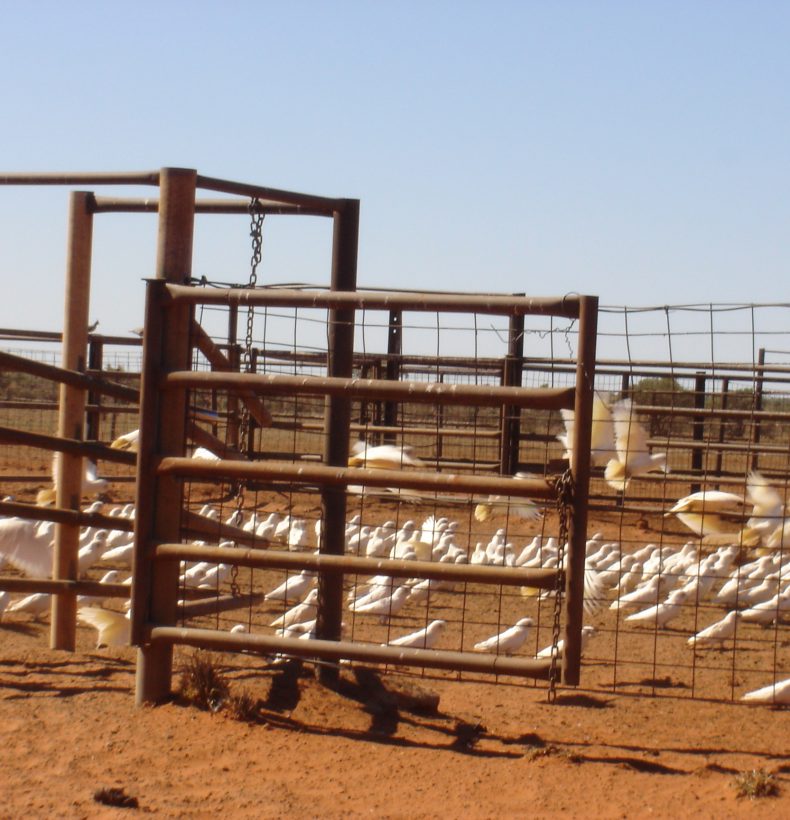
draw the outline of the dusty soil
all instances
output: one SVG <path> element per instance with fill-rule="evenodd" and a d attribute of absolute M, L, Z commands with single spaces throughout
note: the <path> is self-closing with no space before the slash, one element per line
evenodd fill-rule
<path fill-rule="evenodd" d="M 121 817 L 146 812 L 165 817 L 373 816 L 402 817 L 590 816 L 601 817 L 790 817 L 790 711 L 670 698 L 654 699 L 563 690 L 556 705 L 548 705 L 544 689 L 525 685 L 500 685 L 391 674 L 382 680 L 408 682 L 441 695 L 437 713 L 417 714 L 398 707 L 377 691 L 376 679 L 359 681 L 346 671 L 342 692 L 323 688 L 309 670 L 269 669 L 261 658 L 221 655 L 233 692 L 247 691 L 258 703 L 253 723 L 175 702 L 153 708 L 134 708 L 134 650 L 91 650 L 88 630 L 80 628 L 78 653 L 47 651 L 45 626 L 31 622 L 0 626 L 0 779 L 4 782 L 2 817 Z M 736 797 L 735 775 L 754 768 L 774 774 L 779 795 L 752 801 Z M 137 799 L 140 809 L 112 808 L 94 801 L 97 789 L 114 787 Z"/>
<path fill-rule="evenodd" d="M 24 615 L 0 622 L 0 777 L 3 789 L 2 817 L 123 817 L 145 812 L 164 817 L 397 817 L 641 817 L 790 817 L 790 710 L 725 702 L 731 696 L 769 681 L 762 660 L 786 656 L 785 626 L 774 640 L 746 633 L 746 661 L 731 664 L 725 652 L 694 666 L 685 643 L 700 613 L 690 612 L 657 642 L 653 632 L 632 635 L 608 609 L 596 622 L 600 632 L 587 655 L 582 690 L 561 689 L 557 704 L 548 705 L 545 686 L 509 679 L 498 682 L 440 674 L 344 671 L 340 690 L 327 689 L 315 680 L 313 667 L 272 667 L 266 659 L 248 655 L 216 655 L 234 694 L 247 693 L 255 705 L 251 722 L 237 721 L 226 712 L 208 713 L 178 700 L 155 708 L 134 706 L 134 649 L 94 649 L 95 631 L 79 626 L 77 653 L 48 651 L 48 625 Z M 431 603 L 430 613 L 405 613 L 396 624 L 403 633 L 424 623 L 426 617 L 444 617 L 450 622 L 446 648 L 466 647 L 524 608 L 540 606 L 512 591 L 498 594 L 495 609 L 482 593 L 444 594 Z M 778 795 L 754 800 L 736 797 L 735 776 L 755 769 L 772 774 Z M 383 686 L 418 687 L 440 696 L 437 711 L 417 713 L 380 690 Z M 660 522 L 646 522 L 647 531 L 624 530 L 621 522 L 600 520 L 607 536 L 642 543 L 655 537 Z M 116 787 L 137 801 L 138 808 L 115 808 L 96 801 L 95 792 Z M 645 663 L 618 666 L 617 693 L 612 692 L 615 647 L 638 657 L 640 641 L 646 645 Z M 352 627 L 364 640 L 387 640 L 376 620 L 354 619 Z M 272 605 L 248 614 L 251 631 L 262 630 L 277 610 Z M 241 575 L 242 587 L 271 588 L 276 575 L 257 573 L 254 579 Z M 549 640 L 546 613 L 530 645 L 534 651 Z M 239 617 L 229 613 L 217 626 L 226 629 Z M 178 651 L 175 660 L 181 665 L 191 650 Z M 703 673 L 712 676 L 708 690 L 700 682 Z M 662 697 L 637 697 L 658 689 Z M 382 511 L 368 507 L 375 519 Z"/>

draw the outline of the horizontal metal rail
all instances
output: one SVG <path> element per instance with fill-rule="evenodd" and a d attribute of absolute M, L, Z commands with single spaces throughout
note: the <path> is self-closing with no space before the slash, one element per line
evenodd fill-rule
<path fill-rule="evenodd" d="M 17 578 L 0 577 L 0 590 L 15 593 L 31 593 L 55 594 L 69 592 L 81 595 L 100 596 L 110 598 L 130 598 L 130 586 L 122 584 L 82 580 L 64 580 Z"/>
<path fill-rule="evenodd" d="M 425 382 L 394 382 L 389 380 L 308 376 L 290 376 L 278 374 L 259 374 L 195 371 L 175 371 L 161 377 L 160 388 L 221 388 L 237 392 L 251 390 L 259 394 L 294 393 L 298 394 L 340 396 L 373 399 L 397 400 L 412 403 L 448 404 L 498 407 L 503 405 L 544 410 L 556 410 L 573 408 L 575 388 L 525 388 Z"/>
<path fill-rule="evenodd" d="M 0 515 L 13 516 L 30 520 L 54 522 L 129 532 L 134 532 L 134 522 L 126 518 L 116 517 L 98 513 L 89 513 L 52 507 L 44 507 L 36 505 L 2 501 L 0 505 Z"/>
<path fill-rule="evenodd" d="M 327 216 L 344 207 L 349 200 L 333 198 L 301 193 L 210 177 L 198 174 L 196 178 L 197 189 L 210 190 L 223 193 L 239 195 L 310 208 L 312 210 L 320 210 Z"/>
<path fill-rule="evenodd" d="M 238 479 L 265 481 L 287 481 L 296 483 L 332 486 L 358 485 L 380 487 L 393 487 L 431 491 L 438 490 L 469 494 L 496 494 L 523 498 L 556 499 L 555 485 L 548 479 L 519 479 L 497 476 L 461 475 L 449 473 L 433 473 L 408 470 L 392 470 L 365 468 L 337 467 L 302 463 L 262 461 L 256 462 L 225 460 L 215 461 L 176 457 L 165 457 L 160 459 L 157 469 L 158 475 L 176 475 L 189 478 Z"/>
<path fill-rule="evenodd" d="M 300 290 L 288 288 L 263 288 L 257 289 L 231 288 L 196 288 L 192 286 L 167 284 L 167 293 L 173 301 L 207 305 L 276 306 L 323 309 L 393 310 L 492 314 L 509 316 L 528 315 L 552 315 L 578 319 L 581 299 L 576 295 L 554 298 L 538 298 L 481 294 L 454 294 L 415 292 L 341 291 Z"/>
<path fill-rule="evenodd" d="M 252 634 L 234 634 L 204 629 L 172 627 L 150 623 L 145 625 L 148 640 L 153 644 L 178 644 L 225 651 L 241 651 L 246 650 L 268 654 L 278 652 L 299 657 L 338 661 L 345 660 L 369 663 L 394 664 L 437 669 L 529 677 L 544 680 L 548 679 L 551 660 L 519 658 L 490 654 L 384 646 L 343 641 L 307 640 Z"/>
<path fill-rule="evenodd" d="M 143 198 L 95 197 L 90 209 L 92 213 L 158 213 L 159 201 L 155 199 Z M 250 200 L 198 199 L 195 204 L 195 212 L 199 214 L 249 214 Z M 303 205 L 296 205 L 266 200 L 259 200 L 258 212 L 268 215 L 287 215 L 294 214 L 325 217 L 328 213 L 326 208 L 313 209 Z"/>
<path fill-rule="evenodd" d="M 102 444 L 87 442 L 74 439 L 68 439 L 42 434 L 32 433 L 14 428 L 0 426 L 0 443 L 34 447 L 51 451 L 64 452 L 74 455 L 131 465 L 136 465 L 136 453 L 111 448 Z"/>
<path fill-rule="evenodd" d="M 26 172 L 8 173 L 0 172 L 0 185 L 132 185 L 148 185 L 159 186 L 160 171 L 147 171 L 145 172 Z"/>
<path fill-rule="evenodd" d="M 158 544 L 153 552 L 156 559 L 216 562 L 262 569 L 309 570 L 332 570 L 357 575 L 384 575 L 392 577 L 454 581 L 460 583 L 474 583 L 528 587 L 551 590 L 557 588 L 558 570 L 484 565 L 458 564 L 410 560 L 367 558 L 351 555 L 333 555 L 308 552 L 298 553 L 280 550 L 246 549 L 235 547 L 211 547 L 188 544 Z"/>
<path fill-rule="evenodd" d="M 125 386 L 79 372 L 40 362 L 5 352 L 0 351 L 0 370 L 6 370 L 27 373 L 47 380 L 70 385 L 135 403 L 139 403 L 139 391 Z"/>

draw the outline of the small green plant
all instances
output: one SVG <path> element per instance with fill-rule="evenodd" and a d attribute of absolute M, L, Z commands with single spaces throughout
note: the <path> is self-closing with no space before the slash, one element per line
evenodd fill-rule
<path fill-rule="evenodd" d="M 734 785 L 736 789 L 736 795 L 738 798 L 747 797 L 752 800 L 763 797 L 775 796 L 777 793 L 777 787 L 774 776 L 764 770 L 760 769 L 741 773 L 736 776 Z"/>
<path fill-rule="evenodd" d="M 197 651 L 188 657 L 181 673 L 179 690 L 184 699 L 203 709 L 215 712 L 220 710 L 225 704 L 229 696 L 229 686 L 221 672 L 215 658 L 209 653 Z"/>

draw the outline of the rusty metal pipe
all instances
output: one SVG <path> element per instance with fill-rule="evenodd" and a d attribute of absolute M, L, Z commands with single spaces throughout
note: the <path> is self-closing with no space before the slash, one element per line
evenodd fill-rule
<path fill-rule="evenodd" d="M 0 515 L 15 516 L 31 520 L 44 521 L 52 521 L 58 523 L 71 523 L 86 526 L 129 532 L 134 532 L 134 522 L 124 518 L 110 516 L 99 513 L 88 513 L 54 507 L 41 507 L 36 505 L 13 502 L 0 502 Z"/>
<path fill-rule="evenodd" d="M 43 434 L 32 433 L 14 428 L 0 426 L 0 443 L 23 446 L 28 446 L 53 451 L 57 451 L 90 458 L 95 460 L 99 459 L 133 466 L 136 462 L 135 454 L 127 451 L 117 450 L 101 444 L 96 444 L 75 439 L 60 438 Z"/>
<path fill-rule="evenodd" d="M 353 397 L 372 399 L 392 399 L 404 402 L 437 404 L 446 403 L 498 407 L 508 403 L 519 407 L 545 410 L 556 410 L 573 407 L 575 392 L 573 388 L 526 388 L 416 382 L 401 382 L 391 383 L 386 380 L 308 376 L 291 376 L 279 374 L 258 374 L 194 371 L 185 370 L 165 373 L 160 380 L 160 388 L 220 388 L 238 391 L 249 390 L 265 394 L 288 393 Z"/>
<path fill-rule="evenodd" d="M 378 559 L 347 555 L 318 554 L 309 552 L 297 553 L 282 550 L 248 549 L 237 547 L 212 547 L 178 543 L 156 545 L 154 556 L 156 560 L 201 561 L 234 564 L 251 568 L 301 571 L 305 569 L 319 571 L 336 570 L 355 575 L 384 575 L 392 577 L 446 580 L 461 583 L 475 583 L 510 586 L 526 586 L 541 589 L 554 589 L 558 576 L 557 569 L 541 569 L 483 565 L 453 564 L 412 560 Z"/>
<path fill-rule="evenodd" d="M 507 315 L 551 315 L 578 318 L 580 297 L 573 295 L 560 298 L 538 298 L 503 296 L 483 294 L 456 294 L 385 291 L 356 291 L 350 292 L 303 290 L 284 288 L 247 289 L 229 288 L 207 289 L 175 284 L 168 286 L 168 294 L 173 300 L 205 305 L 280 306 L 321 309 L 338 308 L 342 307 L 369 310 L 439 311 Z"/>
<path fill-rule="evenodd" d="M 266 461 L 254 462 L 222 460 L 216 462 L 188 458 L 166 457 L 161 459 L 155 469 L 157 474 L 194 478 L 229 478 L 264 481 L 290 481 L 306 484 L 345 486 L 352 484 L 379 487 L 399 487 L 418 490 L 441 490 L 470 494 L 474 493 L 504 495 L 527 498 L 554 499 L 555 493 L 553 483 L 545 479 L 519 479 L 497 476 L 465 475 L 365 468 L 336 467 L 303 463 Z"/>
<path fill-rule="evenodd" d="M 0 173 L 0 185 L 151 185 L 155 186 L 159 184 L 160 174 L 157 170 L 146 172 L 38 172 Z"/>
<path fill-rule="evenodd" d="M 330 661 L 348 660 L 369 663 L 393 664 L 458 671 L 520 676 L 546 680 L 550 661 L 473 653 L 385 646 L 337 641 L 291 639 L 265 635 L 233 634 L 204 629 L 171 627 L 150 623 L 146 627 L 149 641 L 155 645 L 186 645 L 223 651 L 241 651 L 246 650 L 267 653 L 279 652 L 304 658 L 319 658 Z"/>

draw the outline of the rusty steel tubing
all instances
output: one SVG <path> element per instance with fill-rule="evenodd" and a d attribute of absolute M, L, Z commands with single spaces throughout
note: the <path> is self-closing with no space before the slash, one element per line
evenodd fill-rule
<path fill-rule="evenodd" d="M 415 311 L 494 314 L 511 316 L 526 315 L 554 315 L 573 319 L 579 316 L 580 297 L 573 295 L 558 298 L 502 296 L 483 294 L 461 294 L 418 292 L 376 291 L 325 291 L 278 288 L 251 289 L 235 288 L 198 289 L 192 286 L 173 284 L 167 288 L 171 300 L 203 305 L 276 306 L 322 309 L 346 307 L 363 310 L 404 311 Z"/>
<path fill-rule="evenodd" d="M 257 634 L 233 634 L 206 629 L 160 626 L 155 623 L 147 623 L 146 627 L 149 641 L 153 644 L 178 644 L 224 651 L 241 651 L 246 650 L 267 653 L 279 652 L 305 658 L 318 658 L 330 661 L 348 660 L 369 663 L 394 664 L 438 669 L 530 677 L 543 680 L 548 679 L 549 660 L 510 657 L 479 653 L 385 646 L 339 641 L 293 639 Z"/>
<path fill-rule="evenodd" d="M 103 444 L 96 444 L 75 439 L 61 438 L 44 434 L 32 433 L 14 428 L 0 426 L 0 443 L 34 447 L 47 450 L 63 452 L 75 455 L 130 465 L 135 465 L 135 454 L 125 451 L 113 449 Z"/>
<path fill-rule="evenodd" d="M 92 208 L 92 213 L 157 213 L 159 206 L 158 198 L 136 198 L 106 197 L 96 196 Z M 201 214 L 224 214 L 229 215 L 240 214 L 249 215 L 250 200 L 200 199 L 195 202 L 195 212 Z M 322 209 L 311 209 L 301 206 L 297 206 L 271 201 L 260 201 L 260 212 L 269 215 L 290 215 L 294 214 L 312 216 L 326 216 L 326 211 Z"/>
<path fill-rule="evenodd" d="M 524 408 L 547 410 L 569 409 L 573 407 L 575 388 L 526 388 L 456 384 L 446 384 L 435 382 L 388 382 L 387 380 L 312 376 L 291 376 L 279 374 L 255 374 L 182 370 L 163 374 L 159 383 L 160 388 L 219 388 L 237 391 L 250 390 L 260 394 L 297 393 L 309 395 L 375 399 L 390 399 L 411 403 L 448 404 L 498 407 L 508 404 Z"/>
<path fill-rule="evenodd" d="M 235 547 L 212 547 L 178 543 L 163 543 L 156 546 L 153 557 L 158 560 L 181 560 L 226 563 L 258 569 L 311 570 L 337 570 L 356 575 L 384 575 L 392 577 L 445 580 L 458 582 L 513 586 L 526 586 L 541 589 L 554 589 L 558 577 L 564 574 L 556 569 L 541 569 L 483 565 L 458 564 L 424 561 L 367 558 L 351 555 L 335 555 L 309 552 L 297 553 L 282 550 L 250 549 Z"/>
<path fill-rule="evenodd" d="M 146 172 L 29 172 L 7 173 L 0 172 L 0 185 L 148 185 L 159 186 L 160 176 L 160 171 L 148 171 Z"/>
<path fill-rule="evenodd" d="M 316 195 L 306 194 L 205 176 L 198 174 L 196 178 L 197 189 L 210 190 L 222 193 L 239 195 L 251 198 L 255 198 L 307 208 L 318 211 L 323 215 L 330 216 L 341 206 L 344 200 L 325 197 Z"/>
<path fill-rule="evenodd" d="M 134 532 L 134 522 L 124 518 L 110 516 L 99 513 L 90 513 L 54 507 L 43 507 L 32 504 L 28 504 L 13 502 L 0 502 L 0 515 L 14 516 L 30 520 L 49 521 L 60 523 L 72 523 L 87 526 L 129 532 Z"/>
<path fill-rule="evenodd" d="M 76 371 L 32 360 L 12 354 L 0 351 L 0 369 L 18 372 L 22 372 L 45 379 L 115 397 L 134 403 L 139 402 L 139 391 Z"/>
<path fill-rule="evenodd" d="M 290 462 L 261 461 L 257 462 L 222 460 L 216 462 L 192 458 L 164 457 L 159 460 L 155 468 L 156 474 L 193 478 L 231 478 L 247 480 L 290 481 L 295 483 L 329 485 L 338 487 L 353 484 L 378 487 L 399 487 L 418 490 L 442 490 L 470 494 L 474 493 L 503 495 L 525 498 L 555 499 L 554 483 L 544 479 L 520 479 L 497 476 L 463 475 L 443 473 L 344 467 Z"/>
<path fill-rule="evenodd" d="M 103 583 L 95 581 L 64 579 L 32 578 L 12 578 L 0 577 L 0 591 L 6 591 L 16 593 L 47 593 L 56 595 L 66 593 L 77 595 L 86 595 L 128 599 L 130 595 L 130 589 L 128 585 L 113 583 Z"/>

